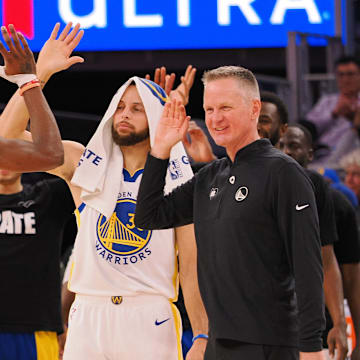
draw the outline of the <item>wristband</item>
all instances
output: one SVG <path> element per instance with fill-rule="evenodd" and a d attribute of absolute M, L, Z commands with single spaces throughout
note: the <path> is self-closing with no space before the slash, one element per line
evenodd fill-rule
<path fill-rule="evenodd" d="M 23 96 L 24 92 L 31 89 L 35 87 L 40 87 L 40 81 L 37 79 L 35 79 L 25 84 L 20 88 L 19 92 L 20 96 Z"/>
<path fill-rule="evenodd" d="M 192 343 L 193 343 L 198 339 L 202 338 L 204 339 L 208 339 L 208 335 L 204 334 L 200 334 L 196 335 L 196 336 L 192 338 Z"/>
<path fill-rule="evenodd" d="M 0 66 L 0 76 L 9 81 L 15 83 L 20 87 L 29 82 L 36 79 L 37 78 L 36 74 L 25 74 L 7 75 L 5 72 L 5 66 Z"/>

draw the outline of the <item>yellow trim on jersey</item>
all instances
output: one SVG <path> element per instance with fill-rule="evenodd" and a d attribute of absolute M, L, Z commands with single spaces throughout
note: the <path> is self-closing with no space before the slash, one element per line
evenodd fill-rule
<path fill-rule="evenodd" d="M 176 306 L 172 303 L 170 303 L 171 309 L 173 314 L 175 327 L 177 342 L 177 348 L 178 356 L 178 360 L 183 360 L 182 347 L 181 343 L 182 327 L 181 320 L 180 316 L 179 311 Z"/>
<path fill-rule="evenodd" d="M 37 360 L 59 360 L 59 348 L 58 343 L 57 336 L 56 332 L 44 331 L 38 331 L 34 333 L 35 339 L 37 355 Z"/>
<path fill-rule="evenodd" d="M 131 178 L 133 178 L 135 174 L 139 171 L 144 170 L 144 167 L 136 169 L 132 174 L 128 169 L 124 167 L 124 171 L 125 169 L 129 174 Z"/>
<path fill-rule="evenodd" d="M 178 272 L 178 248 L 176 240 L 174 250 L 175 251 L 174 272 L 172 277 L 172 281 L 174 289 L 174 297 L 169 299 L 170 302 L 176 302 L 178 298 L 179 279 Z M 174 231 L 173 236 L 175 236 L 175 231 L 173 230 Z"/>
<path fill-rule="evenodd" d="M 78 209 L 79 208 L 75 209 L 74 213 L 76 218 L 76 221 L 78 229 L 80 228 L 80 219 L 81 221 L 80 212 Z"/>
<path fill-rule="evenodd" d="M 73 271 L 75 263 L 74 260 L 71 265 L 71 267 L 69 277 L 68 283 L 67 287 L 69 291 L 70 289 L 70 287 L 72 276 Z"/>

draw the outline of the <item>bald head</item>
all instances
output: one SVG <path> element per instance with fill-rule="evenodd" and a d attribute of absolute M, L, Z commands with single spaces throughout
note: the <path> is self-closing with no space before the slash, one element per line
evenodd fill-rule
<path fill-rule="evenodd" d="M 284 134 L 279 141 L 279 146 L 280 150 L 295 160 L 303 167 L 307 167 L 308 163 L 313 159 L 313 151 L 312 146 L 311 135 L 308 134 L 306 129 L 299 125 L 294 126 L 290 126 Z"/>

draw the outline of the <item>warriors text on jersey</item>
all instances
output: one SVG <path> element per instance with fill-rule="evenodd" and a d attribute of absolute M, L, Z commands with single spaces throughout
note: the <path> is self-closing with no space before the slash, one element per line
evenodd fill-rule
<path fill-rule="evenodd" d="M 69 290 L 81 294 L 104 296 L 132 296 L 140 294 L 148 294 L 161 295 L 175 301 L 177 297 L 178 278 L 176 253 L 174 233 L 173 229 L 152 231 L 136 228 L 134 222 L 134 216 L 138 190 L 143 170 L 138 170 L 132 177 L 124 168 L 123 172 L 124 178 L 119 194 L 116 207 L 110 219 L 105 218 L 101 213 L 83 203 L 77 210 L 78 225 L 79 229 L 75 244 L 72 269 L 69 284 Z"/>

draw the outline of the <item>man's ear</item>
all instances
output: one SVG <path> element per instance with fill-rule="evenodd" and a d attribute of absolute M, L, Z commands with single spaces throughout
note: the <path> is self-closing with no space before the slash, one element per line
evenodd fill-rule
<path fill-rule="evenodd" d="M 283 136 L 286 132 L 288 128 L 288 124 L 287 123 L 285 124 L 280 125 L 280 136 L 279 138 L 283 137 Z"/>
<path fill-rule="evenodd" d="M 259 118 L 261 107 L 261 101 L 258 99 L 253 99 L 252 102 L 252 119 L 257 121 L 258 117 Z"/>
<path fill-rule="evenodd" d="M 313 159 L 314 157 L 314 152 L 312 148 L 310 148 L 308 154 L 308 159 L 310 163 Z"/>

